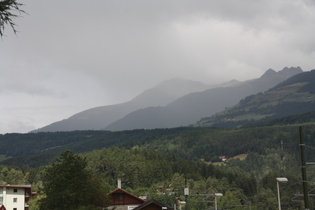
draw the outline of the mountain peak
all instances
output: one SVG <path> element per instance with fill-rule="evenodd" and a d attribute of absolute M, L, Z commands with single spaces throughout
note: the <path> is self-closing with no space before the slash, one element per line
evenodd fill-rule
<path fill-rule="evenodd" d="M 276 71 L 270 68 L 259 78 L 270 78 L 276 75 L 278 73 Z"/>
<path fill-rule="evenodd" d="M 290 67 L 285 67 L 280 71 L 279 72 L 279 73 L 286 74 L 297 73 L 301 73 L 304 71 L 299 67 L 301 66 L 296 66 L 298 67 L 292 67 L 288 68 Z"/>
<path fill-rule="evenodd" d="M 266 71 L 260 78 L 263 79 L 270 79 L 276 76 L 287 77 L 294 76 L 292 75 L 298 74 L 303 72 L 303 70 L 298 66 L 296 67 L 285 67 L 281 70 L 277 72 L 271 68 Z"/>
<path fill-rule="evenodd" d="M 294 67 L 290 67 L 290 68 L 286 66 L 287 67 L 285 67 L 280 71 L 297 71 L 295 70 L 299 71 L 303 71 L 302 70 L 300 66 Z"/>

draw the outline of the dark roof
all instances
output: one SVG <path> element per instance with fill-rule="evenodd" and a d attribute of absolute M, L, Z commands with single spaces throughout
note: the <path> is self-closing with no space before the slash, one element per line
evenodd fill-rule
<path fill-rule="evenodd" d="M 13 185 L 7 184 L 5 185 L 0 185 L 0 187 L 15 188 L 31 188 L 31 185 Z"/>
<path fill-rule="evenodd" d="M 119 188 L 117 188 L 117 189 L 113 191 L 108 195 L 113 196 L 115 194 L 125 194 L 140 202 L 140 203 L 144 203 L 145 201 L 142 199 L 126 191 Z"/>
<path fill-rule="evenodd" d="M 162 210 L 162 207 L 166 207 L 167 210 L 173 210 L 173 208 L 171 208 L 157 201 L 152 199 L 152 200 L 147 201 L 144 203 L 140 205 L 133 209 L 134 210 L 139 210 L 143 209 L 143 208 L 148 206 L 151 205 L 155 205 L 161 207 Z"/>

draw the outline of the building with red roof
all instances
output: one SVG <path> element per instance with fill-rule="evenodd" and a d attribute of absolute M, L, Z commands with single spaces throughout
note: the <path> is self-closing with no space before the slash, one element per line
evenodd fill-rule
<path fill-rule="evenodd" d="M 144 203 L 145 201 L 142 199 L 126 191 L 119 188 L 116 189 L 109 194 L 111 199 L 112 205 L 108 207 L 109 210 L 113 209 L 118 210 L 131 210 Z"/>
<path fill-rule="evenodd" d="M 32 199 L 33 194 L 31 189 L 31 185 L 14 185 L 6 184 L 4 185 L 0 185 L 0 206 L 5 209 L 10 210 L 28 210 L 29 208 L 28 202 Z"/>

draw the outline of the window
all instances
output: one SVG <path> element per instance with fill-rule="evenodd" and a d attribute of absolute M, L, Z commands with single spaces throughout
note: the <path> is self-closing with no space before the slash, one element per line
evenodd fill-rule
<path fill-rule="evenodd" d="M 17 210 L 17 208 L 13 208 L 13 210 Z"/>
<path fill-rule="evenodd" d="M 16 203 L 17 202 L 17 198 L 13 198 L 13 202 Z"/>
<path fill-rule="evenodd" d="M 16 192 L 14 193 L 18 192 L 18 189 L 13 189 L 13 192 Z"/>

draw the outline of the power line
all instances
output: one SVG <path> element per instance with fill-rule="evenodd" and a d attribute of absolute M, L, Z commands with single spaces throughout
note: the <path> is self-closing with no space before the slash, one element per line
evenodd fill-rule
<path fill-rule="evenodd" d="M 309 146 L 305 144 L 304 145 L 304 146 L 310 148 L 310 149 L 314 149 L 315 151 L 315 147 Z"/>

